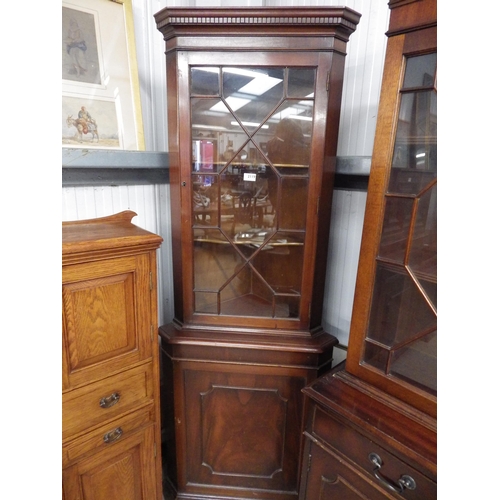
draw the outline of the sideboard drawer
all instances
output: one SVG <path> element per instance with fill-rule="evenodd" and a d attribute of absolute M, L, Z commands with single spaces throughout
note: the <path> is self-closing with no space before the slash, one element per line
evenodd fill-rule
<path fill-rule="evenodd" d="M 370 477 L 388 490 L 393 491 L 384 484 L 384 480 L 396 484 L 403 475 L 412 477 L 416 485 L 415 489 L 405 489 L 401 496 L 406 499 L 417 500 L 431 500 L 437 498 L 437 488 L 436 483 L 395 456 L 388 451 L 358 432 L 353 428 L 345 425 L 319 407 L 315 406 L 311 427 L 312 435 L 332 447 L 336 453 L 340 453 L 366 472 Z M 375 454 L 382 461 L 379 469 L 369 458 L 371 454 Z M 375 468 L 379 477 L 375 477 Z"/>
<path fill-rule="evenodd" d="M 63 432 L 63 441 L 95 426 L 146 405 L 153 400 L 153 388 L 152 365 L 148 363 L 134 368 L 73 391 L 63 394 L 62 422 Z"/>
<path fill-rule="evenodd" d="M 76 461 L 84 457 L 99 451 L 110 447 L 126 438 L 136 431 L 154 422 L 154 407 L 152 403 L 147 407 L 127 415 L 113 420 L 80 437 L 69 442 L 63 446 L 63 468 L 67 467 Z"/>

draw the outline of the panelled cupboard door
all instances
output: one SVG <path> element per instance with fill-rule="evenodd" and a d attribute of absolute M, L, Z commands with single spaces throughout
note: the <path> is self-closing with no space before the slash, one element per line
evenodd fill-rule
<path fill-rule="evenodd" d="M 91 262 L 64 266 L 62 287 L 63 307 L 63 380 L 64 388 L 73 388 L 116 372 L 127 366 L 151 358 L 151 338 L 152 330 L 150 300 L 150 254 L 137 255 L 108 259 L 101 262 Z"/>
<path fill-rule="evenodd" d="M 155 472 L 154 426 L 150 425 L 144 429 L 122 440 L 118 440 L 109 444 L 109 448 L 93 455 L 64 470 L 63 471 L 63 496 L 65 500 L 151 500 L 157 498 Z"/>
<path fill-rule="evenodd" d="M 182 373 L 177 374 L 184 382 L 184 411 L 177 417 L 178 429 L 184 428 L 186 444 L 193 456 L 186 465 L 186 473 L 181 475 L 187 489 L 192 493 L 202 492 L 215 495 L 224 490 L 246 488 L 258 497 L 264 491 L 280 491 L 285 499 L 294 495 L 297 490 L 296 472 L 299 466 L 300 442 L 297 438 L 301 432 L 302 399 L 299 392 L 307 382 L 307 372 L 299 369 L 262 367 L 259 375 L 252 368 L 235 365 L 209 366 L 205 363 L 185 362 L 182 366 Z"/>

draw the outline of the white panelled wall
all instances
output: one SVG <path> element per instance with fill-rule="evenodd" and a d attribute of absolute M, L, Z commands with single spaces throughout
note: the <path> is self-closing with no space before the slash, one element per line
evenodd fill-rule
<path fill-rule="evenodd" d="M 203 0 L 174 1 L 169 0 L 133 0 L 135 31 L 141 91 L 141 101 L 147 151 L 168 151 L 167 138 L 164 43 L 154 21 L 154 14 L 166 6 L 208 7 L 213 6 L 320 6 L 343 5 L 350 7 L 362 14 L 360 24 L 348 43 L 340 125 L 338 156 L 371 156 L 372 152 L 386 43 L 385 33 L 388 25 L 389 13 L 387 2 L 379 0 L 347 0 L 343 2 L 312 0 L 221 0 L 217 1 Z M 62 200 L 62 220 L 77 220 L 105 216 L 124 210 L 132 210 L 139 215 L 132 220 L 136 224 L 165 238 L 159 253 L 159 323 L 164 324 L 173 319 L 173 300 L 169 197 L 169 185 L 138 185 L 134 186 L 105 186 L 63 187 Z M 347 345 L 366 198 L 366 192 L 335 189 L 333 202 L 323 320 L 325 330 L 337 336 L 342 345 Z M 342 359 L 343 354 L 336 349 Z"/>

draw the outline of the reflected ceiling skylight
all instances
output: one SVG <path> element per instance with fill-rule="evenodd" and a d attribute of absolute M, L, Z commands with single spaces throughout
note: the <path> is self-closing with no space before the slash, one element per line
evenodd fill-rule
<path fill-rule="evenodd" d="M 233 111 L 235 111 L 242 107 L 251 101 L 251 99 L 247 99 L 231 96 L 225 99 L 227 103 Z M 210 108 L 211 111 L 215 111 L 229 113 L 228 107 L 221 101 L 216 104 Z"/>
<path fill-rule="evenodd" d="M 242 96 L 260 96 L 283 81 L 281 79 L 269 76 L 267 74 L 241 68 L 224 68 L 222 72 L 248 77 L 252 79 L 240 88 L 234 93 L 226 98 L 227 103 L 234 112 L 252 101 L 252 97 L 248 98 Z M 229 111 L 222 101 L 210 108 L 210 110 L 215 111 L 228 113 Z M 202 69 L 208 72 L 217 72 L 218 68 L 211 68 L 207 67 Z"/>
<path fill-rule="evenodd" d="M 238 93 L 254 95 L 255 96 L 259 96 L 263 94 L 275 86 L 282 82 L 282 79 L 266 76 L 268 75 L 258 74 L 261 75 L 254 78 L 254 79 L 239 89 Z"/>

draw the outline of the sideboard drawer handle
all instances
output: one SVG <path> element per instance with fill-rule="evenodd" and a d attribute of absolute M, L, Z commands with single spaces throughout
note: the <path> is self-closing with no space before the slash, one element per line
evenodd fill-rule
<path fill-rule="evenodd" d="M 402 493 L 405 489 L 414 490 L 416 489 L 416 482 L 411 476 L 404 474 L 395 482 L 390 479 L 386 477 L 380 472 L 383 462 L 381 458 L 375 453 L 370 453 L 368 457 L 370 461 L 375 467 L 373 471 L 374 476 L 383 484 L 388 488 L 393 491 L 398 493 Z"/>
<path fill-rule="evenodd" d="M 103 439 L 105 443 L 109 444 L 116 441 L 122 437 L 123 432 L 121 428 L 122 427 L 119 427 L 115 429 L 114 430 L 107 433 L 103 436 Z"/>
<path fill-rule="evenodd" d="M 102 408 L 109 408 L 118 403 L 120 398 L 120 393 L 116 392 L 108 396 L 101 398 L 99 404 Z"/>

